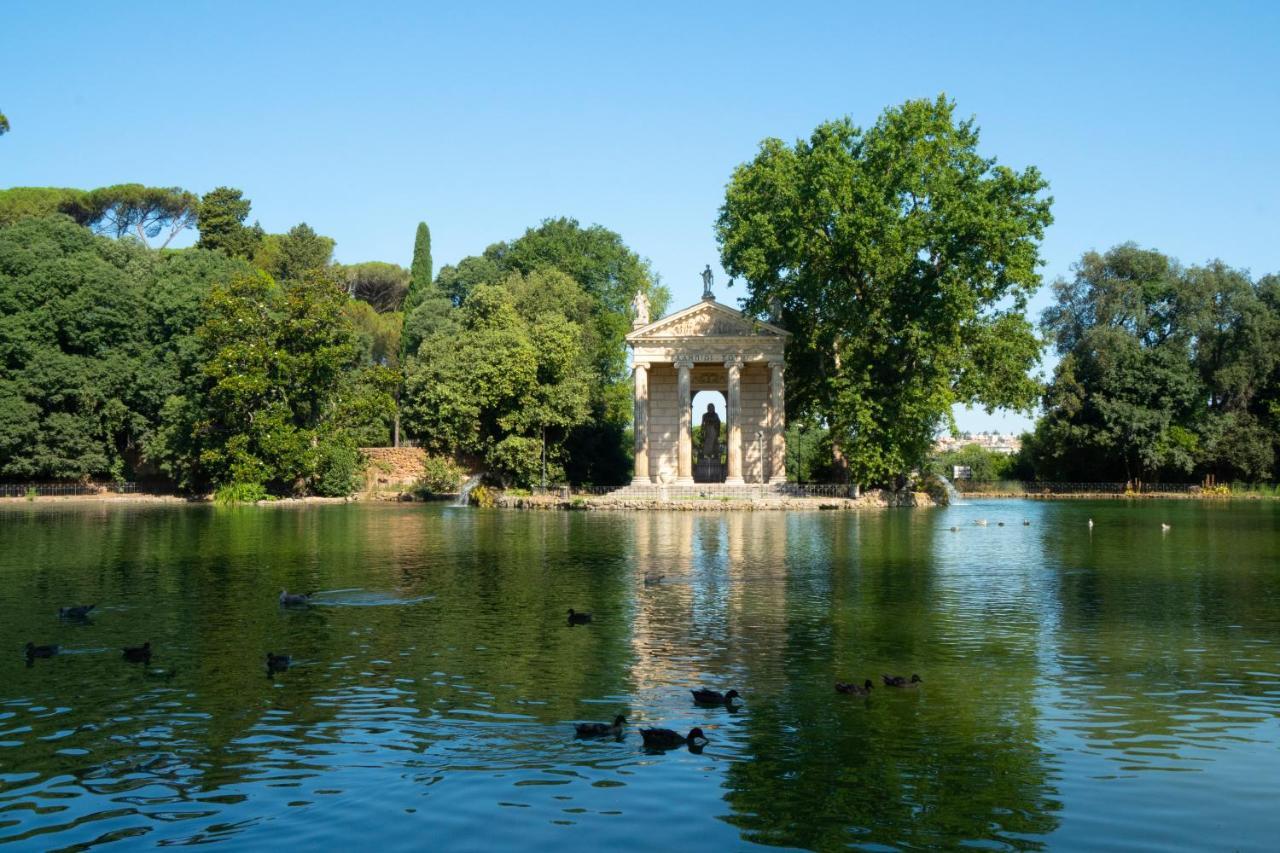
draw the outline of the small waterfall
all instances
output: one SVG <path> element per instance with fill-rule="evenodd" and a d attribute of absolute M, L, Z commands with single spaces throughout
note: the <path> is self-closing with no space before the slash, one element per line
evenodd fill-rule
<path fill-rule="evenodd" d="M 943 475 L 939 474 L 938 477 L 944 487 L 948 501 L 948 505 L 963 505 L 964 503 L 960 494 L 954 487 L 950 481 Z"/>
<path fill-rule="evenodd" d="M 463 507 L 469 506 L 469 497 L 471 492 L 480 482 L 482 478 L 483 474 L 477 474 L 470 477 L 462 486 L 456 500 L 452 506 Z"/>

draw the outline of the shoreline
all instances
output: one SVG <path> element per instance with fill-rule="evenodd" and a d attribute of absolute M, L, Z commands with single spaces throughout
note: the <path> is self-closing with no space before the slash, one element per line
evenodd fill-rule
<path fill-rule="evenodd" d="M 211 496 L 184 497 L 180 495 L 149 493 L 125 493 L 106 492 L 97 494 L 0 497 L 0 506 L 32 504 L 91 504 L 114 505 L 216 505 Z M 365 499 L 358 496 L 340 497 L 307 496 L 299 498 L 283 498 L 235 504 L 230 506 L 298 506 L 314 504 L 342 504 L 355 502 Z"/>
<path fill-rule="evenodd" d="M 923 492 L 892 493 L 885 490 L 867 490 L 860 498 L 816 497 L 716 497 L 693 499 L 617 498 L 607 496 L 558 496 L 498 495 L 495 508 L 548 511 L 648 511 L 697 512 L 730 510 L 753 511 L 843 511 L 889 508 L 920 508 L 946 506 L 935 501 Z M 0 507 L 24 505 L 90 505 L 113 506 L 147 505 L 215 505 L 211 495 L 192 497 L 161 493 L 127 493 L 104 492 L 96 494 L 0 497 Z M 1234 501 L 1266 501 L 1280 499 L 1276 496 L 1254 494 L 1212 495 L 1167 492 L 1131 494 L 1108 493 L 1002 494 L 960 493 L 962 502 L 982 500 L 1074 501 L 1164 500 L 1227 503 Z M 438 503 L 453 496 L 429 500 L 407 497 L 407 493 L 362 493 L 344 497 L 312 496 L 259 501 L 231 506 L 292 507 L 370 502 L 375 503 Z"/>

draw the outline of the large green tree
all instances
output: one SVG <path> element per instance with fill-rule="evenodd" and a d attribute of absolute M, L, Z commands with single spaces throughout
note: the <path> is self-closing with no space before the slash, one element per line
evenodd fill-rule
<path fill-rule="evenodd" d="M 278 281 L 301 279 L 307 275 L 327 268 L 330 264 L 335 244 L 333 239 L 319 234 L 305 222 L 291 228 L 286 234 L 266 234 L 256 248 L 253 258 L 253 264 Z"/>
<path fill-rule="evenodd" d="M 201 197 L 198 209 L 198 226 L 200 235 L 196 245 L 201 248 L 220 250 L 229 257 L 251 259 L 264 234 L 262 228 L 255 223 L 251 228 L 244 223 L 250 213 L 251 203 L 249 199 L 244 198 L 241 190 L 228 187 L 218 187 Z"/>
<path fill-rule="evenodd" d="M 655 317 L 664 311 L 670 298 L 647 261 L 627 246 L 620 235 L 600 225 L 583 226 L 571 218 L 548 219 L 512 241 L 490 245 L 482 255 L 465 258 L 455 265 L 442 266 L 435 283 L 436 301 L 406 316 L 405 337 L 407 352 L 428 335 L 427 329 L 449 326 L 448 304 L 465 306 L 473 290 L 506 281 L 512 272 L 527 276 L 540 271 L 558 271 L 576 282 L 588 299 L 583 313 L 574 319 L 584 336 L 585 355 L 594 375 L 590 396 L 591 416 L 571 431 L 564 444 L 565 476 L 576 483 L 619 484 L 627 478 L 630 466 L 626 432 L 631 416 L 630 388 L 627 381 L 625 335 L 630 326 L 629 306 L 636 292 L 646 293 Z"/>
<path fill-rule="evenodd" d="M 429 296 L 433 283 L 433 265 L 430 230 L 425 222 L 420 222 L 417 227 L 410 273 L 410 281 L 404 305 L 405 312 L 410 312 Z"/>
<path fill-rule="evenodd" d="M 87 223 L 97 232 L 118 238 L 131 233 L 145 246 L 163 232 L 168 232 L 158 248 L 164 248 L 182 231 L 196 224 L 199 199 L 195 194 L 178 187 L 150 187 L 135 183 L 110 186 L 92 190 L 83 198 L 87 212 Z"/>
<path fill-rule="evenodd" d="M 384 434 L 392 411 L 390 392 L 396 381 L 381 367 L 360 368 L 361 353 L 352 323 L 344 312 L 349 299 L 333 279 L 315 272 L 279 284 L 260 271 L 214 287 L 204 305 L 205 321 L 196 332 L 201 346 L 199 374 L 188 393 L 168 399 L 161 437 L 171 474 L 187 488 L 249 486 L 277 494 L 348 494 L 355 486 L 359 458 L 357 449 L 372 424 L 376 435 Z"/>
<path fill-rule="evenodd" d="M 1129 243 L 1102 253 L 1088 251 L 1074 267 L 1074 277 L 1054 283 L 1055 304 L 1044 311 L 1042 324 L 1061 357 L 1044 397 L 1044 413 L 1026 449 L 1039 477 L 1046 479 L 1099 481 L 1181 479 L 1190 475 L 1213 474 L 1220 479 L 1264 480 L 1273 476 L 1280 411 L 1280 315 L 1269 278 L 1256 283 L 1219 261 L 1186 270 L 1164 254 Z"/>
<path fill-rule="evenodd" d="M 954 403 L 1026 409 L 1034 403 L 1038 386 L 1029 376 L 1041 349 L 1023 309 L 1039 284 L 1039 243 L 1051 218 L 1046 183 L 1034 166 L 1017 172 L 978 152 L 979 132 L 972 120 L 956 120 L 954 102 L 941 98 L 908 102 L 884 112 L 874 126 L 863 131 L 848 119 L 826 122 L 792 145 L 766 138 L 754 160 L 735 169 L 716 225 L 724 269 L 747 280 L 747 312 L 773 316 L 794 334 L 787 365 L 789 417 L 817 417 L 830 426 L 833 443 L 847 460 L 851 476 L 861 483 L 884 482 L 923 462 L 938 428 L 949 423 Z"/>
<path fill-rule="evenodd" d="M 526 276 L 514 273 L 499 285 L 482 285 L 471 292 L 459 313 L 457 328 L 425 338 L 407 374 L 403 408 L 404 424 L 430 450 L 470 457 L 509 482 L 527 484 L 540 481 L 545 463 L 548 478 L 556 482 L 564 475 L 565 439 L 590 416 L 589 399 L 593 375 L 588 362 L 583 328 L 572 318 L 589 312 L 591 300 L 572 279 L 556 271 L 539 271 Z"/>

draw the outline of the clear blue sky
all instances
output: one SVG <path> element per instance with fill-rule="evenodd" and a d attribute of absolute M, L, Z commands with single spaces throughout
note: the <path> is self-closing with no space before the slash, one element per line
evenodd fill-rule
<path fill-rule="evenodd" d="M 264 228 L 282 231 L 302 220 L 336 239 L 338 260 L 409 262 L 416 222 L 430 222 L 437 268 L 555 215 L 612 227 L 659 272 L 681 306 L 697 299 L 701 266 L 718 258 L 712 226 L 729 174 L 769 135 L 793 141 L 823 120 L 847 114 L 866 126 L 888 105 L 945 92 L 982 126 L 984 150 L 1012 167 L 1036 164 L 1051 182 L 1055 220 L 1043 247 L 1046 282 L 1065 274 L 1082 251 L 1132 239 L 1194 264 L 1216 256 L 1258 274 L 1280 270 L 1280 3 L 1137 3 L 687 4 L 567 4 L 271 3 L 6 3 L 0 11 L 0 106 L 13 128 L 0 142 L 0 184 L 93 187 L 129 180 L 206 191 L 221 184 L 243 188 Z M 1022 426 L 1026 419 L 960 414 L 963 429 Z M 741 295 L 718 288 L 723 302 Z"/>

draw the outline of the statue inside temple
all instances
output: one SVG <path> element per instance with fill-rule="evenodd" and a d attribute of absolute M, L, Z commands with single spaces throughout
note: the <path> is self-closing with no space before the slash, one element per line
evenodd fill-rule
<path fill-rule="evenodd" d="M 702 432 L 702 446 L 700 450 L 700 461 L 719 461 L 719 437 L 721 421 L 715 411 L 714 404 L 709 404 L 701 422 Z"/>

